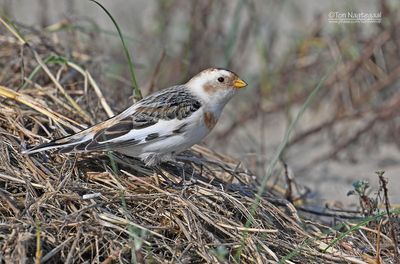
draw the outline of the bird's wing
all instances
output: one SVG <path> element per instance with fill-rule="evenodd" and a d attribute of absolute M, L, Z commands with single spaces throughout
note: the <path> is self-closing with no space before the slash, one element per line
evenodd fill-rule
<path fill-rule="evenodd" d="M 120 114 L 108 120 L 98 124 L 86 130 L 71 136 L 53 141 L 36 147 L 25 152 L 28 154 L 54 148 L 59 148 L 61 153 L 97 150 L 109 150 L 144 144 L 165 138 L 174 134 L 183 132 L 186 125 L 185 119 L 198 110 L 202 105 L 198 98 L 191 93 L 185 86 L 175 86 L 160 91 L 143 99 Z"/>

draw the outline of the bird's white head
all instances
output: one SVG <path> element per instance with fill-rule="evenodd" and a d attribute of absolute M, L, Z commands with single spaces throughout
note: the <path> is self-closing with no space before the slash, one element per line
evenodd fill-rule
<path fill-rule="evenodd" d="M 210 68 L 203 71 L 196 75 L 186 83 L 186 86 L 206 102 L 208 102 L 222 108 L 236 93 L 239 89 L 244 88 L 247 84 L 242 80 L 234 73 L 228 70 L 219 68 Z"/>

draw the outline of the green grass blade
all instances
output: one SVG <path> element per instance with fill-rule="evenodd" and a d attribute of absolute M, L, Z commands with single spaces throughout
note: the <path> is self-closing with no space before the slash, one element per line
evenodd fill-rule
<path fill-rule="evenodd" d="M 262 180 L 257 192 L 255 200 L 250 209 L 251 216 L 253 216 L 255 213 L 261 200 L 261 197 L 265 189 L 266 184 L 268 180 L 271 176 L 274 168 L 282 155 L 288 143 L 291 134 L 296 126 L 297 126 L 298 122 L 308 107 L 322 88 L 324 83 L 327 78 L 331 73 L 335 67 L 336 63 L 319 82 L 307 98 L 295 118 L 291 123 L 288 128 L 280 145 L 268 167 L 265 175 Z M 237 252 L 235 256 L 236 261 L 240 263 L 240 254 L 244 247 L 248 232 L 244 232 L 241 243 L 241 245 Z M 245 226 L 247 228 L 251 227 L 252 221 L 252 217 L 247 219 Z"/>
<path fill-rule="evenodd" d="M 135 92 L 134 97 L 137 101 L 138 100 L 142 99 L 142 94 L 139 88 L 137 83 L 136 78 L 134 71 L 133 62 L 126 44 L 121 30 L 120 29 L 117 23 L 109 11 L 101 4 L 98 1 L 94 0 L 89 0 L 95 3 L 103 9 L 103 10 L 109 17 L 112 21 L 117 30 L 122 43 L 125 54 L 127 58 L 131 77 L 132 85 L 134 88 L 134 92 Z"/>
<path fill-rule="evenodd" d="M 322 251 L 325 252 L 336 244 L 341 240 L 351 233 L 358 230 L 363 226 L 367 225 L 369 222 L 373 221 L 378 220 L 383 217 L 389 214 L 385 211 L 374 216 L 367 217 L 361 221 L 357 224 L 352 227 L 347 231 L 343 233 L 336 238 L 330 243 L 329 242 L 328 246 Z M 392 214 L 400 214 L 400 209 L 396 209 L 389 212 Z"/>
<path fill-rule="evenodd" d="M 44 61 L 45 64 L 50 63 L 54 63 L 63 64 L 67 63 L 68 60 L 65 57 L 53 55 L 49 55 Z M 28 77 L 26 79 L 32 81 L 42 67 L 39 65 L 37 65 L 32 71 Z M 24 80 L 22 84 L 18 89 L 24 89 L 30 84 Z"/>
<path fill-rule="evenodd" d="M 0 15 L 0 21 L 15 37 L 19 40 L 21 44 L 26 44 L 27 42 L 25 38 L 14 24 L 5 16 L 1 14 Z"/>
<path fill-rule="evenodd" d="M 370 222 L 379 220 L 388 214 L 387 212 L 383 212 L 372 216 L 366 217 L 359 222 L 348 230 L 342 233 L 336 238 L 329 243 L 326 248 L 322 249 L 324 253 L 330 248 L 336 245 L 337 243 L 350 234 L 358 230 L 363 226 L 365 226 Z M 344 225 L 344 223 L 340 223 L 331 229 L 327 232 L 323 232 L 324 235 L 319 238 L 311 238 L 307 239 L 281 259 L 280 258 L 279 264 L 284 263 L 292 258 L 298 254 L 305 246 L 310 245 L 314 241 L 323 239 L 323 237 L 332 233 L 332 229 L 335 230 L 340 230 Z M 390 214 L 400 215 L 400 209 L 395 209 L 390 212 Z"/>

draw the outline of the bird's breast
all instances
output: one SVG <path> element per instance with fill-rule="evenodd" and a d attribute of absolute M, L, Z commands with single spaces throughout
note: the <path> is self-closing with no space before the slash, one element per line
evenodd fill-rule
<path fill-rule="evenodd" d="M 203 114 L 203 119 L 204 123 L 209 130 L 212 130 L 216 124 L 218 120 L 218 117 L 215 116 L 214 113 L 213 113 L 209 111 L 205 111 Z"/>

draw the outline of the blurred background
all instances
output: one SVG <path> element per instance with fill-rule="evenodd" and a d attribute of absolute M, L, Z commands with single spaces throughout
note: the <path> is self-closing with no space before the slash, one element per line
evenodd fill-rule
<path fill-rule="evenodd" d="M 379 183 L 375 171 L 384 170 L 389 182 L 389 199 L 395 204 L 400 202 L 400 6 L 397 0 L 365 1 L 310 1 L 218 0 L 188 1 L 184 0 L 114 0 L 101 2 L 113 16 L 121 28 L 133 57 L 138 82 L 144 96 L 159 89 L 187 81 L 191 76 L 208 67 L 223 67 L 234 71 L 249 84 L 227 107 L 217 126 L 204 142 L 210 148 L 238 159 L 262 178 L 288 127 L 311 92 L 325 78 L 322 89 L 310 104 L 295 130 L 283 156 L 300 194 L 307 192 L 309 197 L 321 203 L 347 207 L 358 203 L 357 197 L 347 195 L 356 180 L 368 180 L 374 193 Z M 43 46 L 49 41 L 60 43 L 63 49 L 55 52 L 77 61 L 92 73 L 113 109 L 117 113 L 131 104 L 132 89 L 126 59 L 115 28 L 108 16 L 94 2 L 78 0 L 0 0 L 0 11 L 21 28 L 46 33 L 40 40 Z M 345 21 L 341 15 L 349 12 L 371 14 L 380 17 L 381 21 L 373 20 Z M 284 174 L 279 168 L 270 181 L 286 183 Z M 105 113 L 97 113 L 98 121 L 106 118 Z"/>

